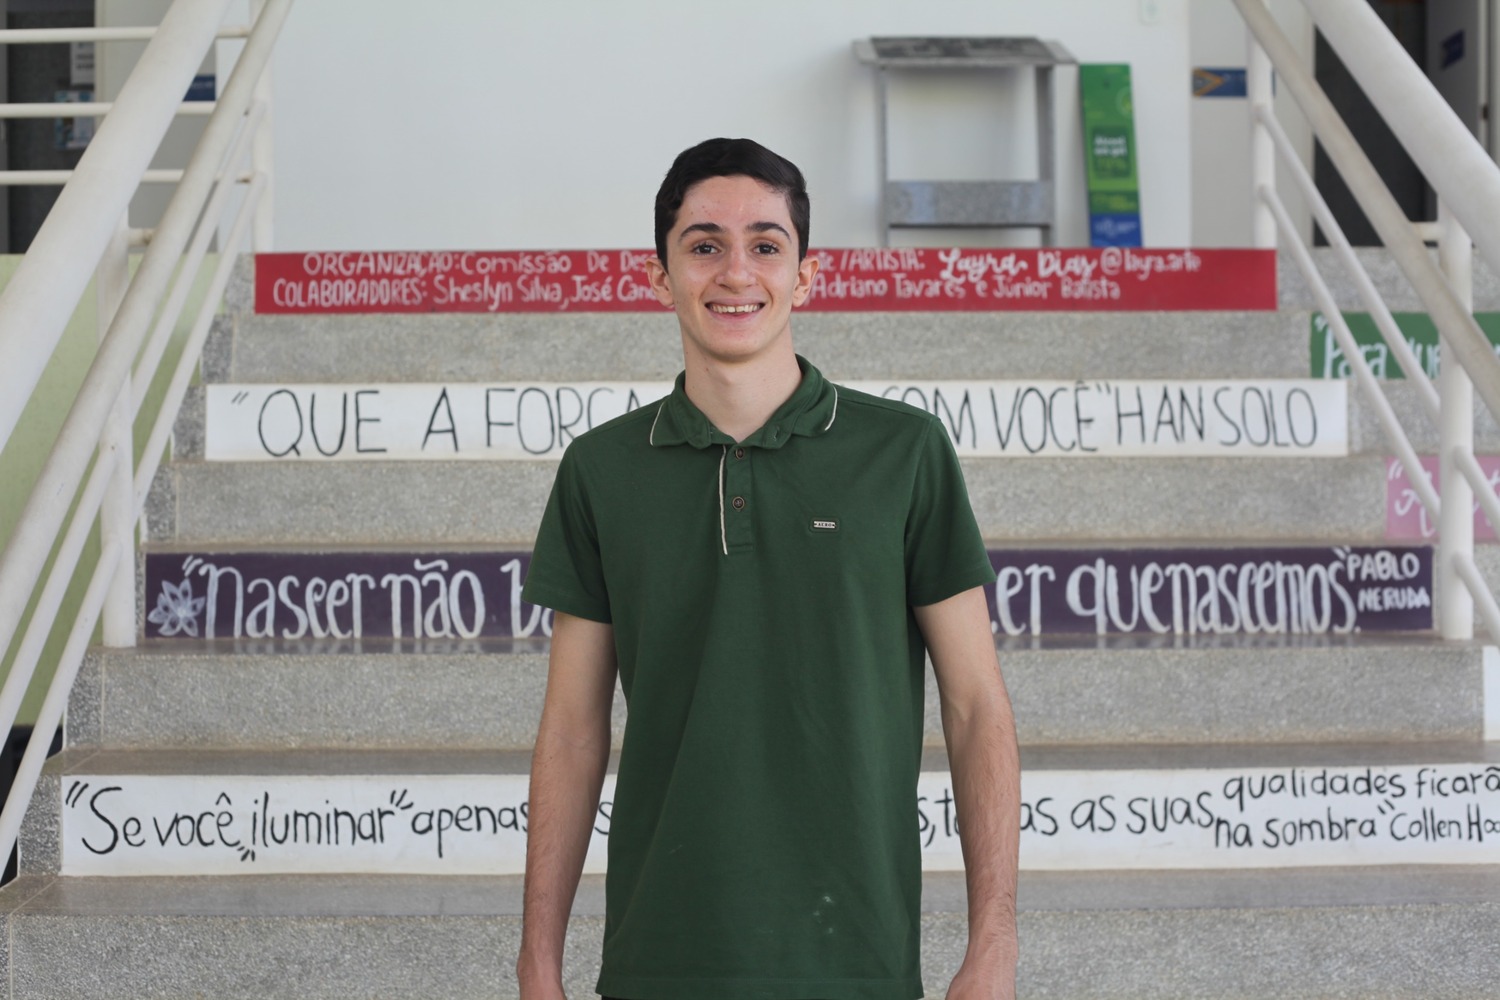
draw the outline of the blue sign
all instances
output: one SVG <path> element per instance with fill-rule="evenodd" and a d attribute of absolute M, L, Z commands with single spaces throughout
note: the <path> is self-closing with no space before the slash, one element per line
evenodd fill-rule
<path fill-rule="evenodd" d="M 1442 55 L 1441 60 L 1441 68 L 1445 69 L 1464 58 L 1465 52 L 1465 32 L 1461 30 L 1456 32 L 1441 42 Z"/>
<path fill-rule="evenodd" d="M 195 76 L 185 96 L 184 101 L 202 101 L 211 102 L 216 100 L 216 77 L 212 74 L 200 74 Z"/>
<path fill-rule="evenodd" d="M 1247 97 L 1246 78 L 1246 70 L 1242 68 L 1215 68 L 1195 67 L 1192 71 L 1192 83 L 1194 97 L 1241 98 Z"/>

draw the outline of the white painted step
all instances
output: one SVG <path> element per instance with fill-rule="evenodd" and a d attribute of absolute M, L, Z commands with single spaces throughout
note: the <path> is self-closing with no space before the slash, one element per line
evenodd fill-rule
<path fill-rule="evenodd" d="M 962 457 L 1076 457 L 1080 416 L 1090 457 L 1329 457 L 1336 454 L 1396 454 L 1371 405 L 1352 383 L 1311 380 L 1227 380 L 1095 380 L 1076 392 L 1084 409 L 1073 411 L 1074 382 L 965 379 L 945 382 L 914 380 L 865 384 L 865 389 L 902 398 L 939 416 Z M 658 397 L 669 382 L 538 382 L 511 378 L 502 382 L 246 383 L 190 388 L 174 430 L 174 461 L 222 460 L 292 463 L 404 459 L 421 461 L 556 459 L 575 435 L 626 410 L 633 386 L 658 387 L 635 395 L 642 401 Z M 1435 454 L 1439 447 L 1438 431 L 1409 382 L 1384 382 L 1386 396 L 1418 454 Z M 1477 454 L 1500 454 L 1500 425 L 1478 401 L 1474 411 Z M 205 392 L 218 395 L 219 416 L 208 429 Z M 1134 417 L 1133 389 L 1143 388 L 1144 422 Z M 1323 416 L 1311 423 L 1309 399 L 1325 399 Z M 1167 386 L 1174 409 L 1162 412 L 1158 384 Z M 1098 389 L 1120 392 L 1127 404 L 1118 406 Z M 1264 401 L 1271 400 L 1276 427 L 1266 425 Z M 1118 410 L 1124 410 L 1124 448 L 1120 444 Z M 1046 429 L 1044 399 L 1056 417 Z"/>
<path fill-rule="evenodd" d="M 21 850 L 22 871 L 80 876 L 179 876 L 293 874 L 507 875 L 524 871 L 528 759 L 525 753 L 290 751 L 136 751 L 72 749 L 54 758 L 45 771 L 50 793 L 35 801 Z M 1474 743 L 1053 748 L 1029 746 L 1023 754 L 1021 864 L 1027 870 L 1144 870 L 1500 863 L 1500 748 Z M 923 760 L 915 807 L 924 870 L 961 870 L 956 808 L 945 753 L 932 748 Z M 606 782 L 585 870 L 603 871 L 614 789 L 612 776 Z"/>

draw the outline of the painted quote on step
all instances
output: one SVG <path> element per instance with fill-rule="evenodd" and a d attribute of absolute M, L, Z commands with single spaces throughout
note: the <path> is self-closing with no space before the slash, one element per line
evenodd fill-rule
<path fill-rule="evenodd" d="M 851 381 L 847 387 L 914 406 L 938 418 L 959 454 L 967 457 L 1340 456 L 1348 453 L 1347 387 L 1344 381 L 1316 380 L 1102 380 L 957 382 Z M 672 389 L 669 382 L 580 382 L 566 383 L 340 385 L 336 384 L 209 385 L 206 392 L 205 457 L 212 461 L 439 460 L 557 459 L 576 436 L 626 413 L 656 405 Z"/>
<path fill-rule="evenodd" d="M 998 581 L 987 588 L 993 631 L 1008 637 L 1072 634 L 1237 635 L 1344 635 L 1364 631 L 1422 631 L 1432 628 L 1432 550 L 1428 547 L 1335 547 L 1292 548 L 991 550 Z M 248 551 L 236 553 L 148 553 L 146 557 L 146 637 L 331 642 L 363 640 L 475 640 L 483 638 L 542 638 L 551 634 L 551 612 L 523 601 L 521 592 L 531 555 L 527 551 L 383 552 L 349 551 L 325 553 Z"/>
<path fill-rule="evenodd" d="M 1030 869 L 1224 868 L 1388 864 L 1493 864 L 1500 860 L 1500 764 L 1450 762 L 1393 766 L 1319 766 L 1231 769 L 1068 771 L 1033 770 L 1023 773 L 1021 864 Z M 62 784 L 62 873 L 69 875 L 162 875 L 369 872 L 451 874 L 513 874 L 523 871 L 528 814 L 526 775 L 281 776 L 117 775 L 69 775 Z M 926 870 L 960 869 L 959 816 L 947 772 L 922 773 L 913 818 Z M 585 869 L 603 871 L 615 780 L 608 777 L 597 813 Z"/>

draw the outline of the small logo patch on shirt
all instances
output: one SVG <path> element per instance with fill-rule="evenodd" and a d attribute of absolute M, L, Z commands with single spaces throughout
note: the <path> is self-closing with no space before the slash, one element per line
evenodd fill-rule
<path fill-rule="evenodd" d="M 838 523 L 836 519 L 818 518 L 812 520 L 811 526 L 813 530 L 820 531 L 838 531 Z"/>

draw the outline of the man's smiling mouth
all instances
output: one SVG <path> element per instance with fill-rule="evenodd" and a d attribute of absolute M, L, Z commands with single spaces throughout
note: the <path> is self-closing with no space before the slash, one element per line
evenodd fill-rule
<path fill-rule="evenodd" d="M 715 304 L 708 306 L 710 310 L 716 313 L 725 314 L 734 314 L 751 313 L 759 310 L 763 304 L 729 305 L 719 305 Z"/>

